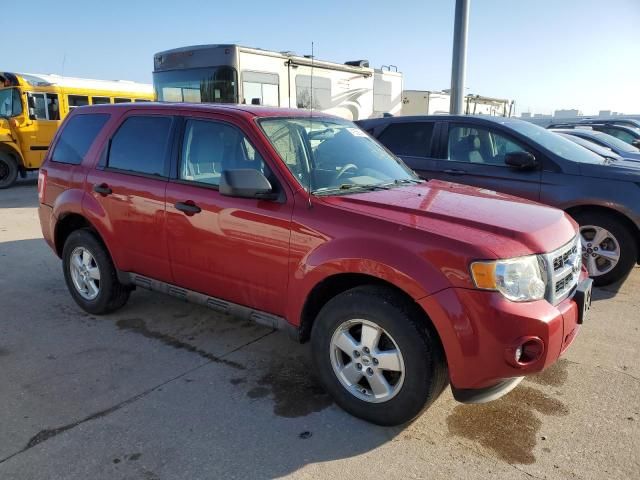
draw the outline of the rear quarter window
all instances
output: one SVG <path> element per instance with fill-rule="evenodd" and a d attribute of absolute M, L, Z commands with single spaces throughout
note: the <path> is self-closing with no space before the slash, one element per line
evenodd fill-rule
<path fill-rule="evenodd" d="M 55 146 L 50 159 L 53 162 L 77 165 L 81 164 L 86 154 L 100 132 L 108 120 L 111 115 L 105 114 L 85 114 L 72 117 L 65 125 Z"/>

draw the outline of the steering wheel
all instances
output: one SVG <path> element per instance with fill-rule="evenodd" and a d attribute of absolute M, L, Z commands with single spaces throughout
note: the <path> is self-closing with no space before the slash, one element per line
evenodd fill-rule
<path fill-rule="evenodd" d="M 345 165 L 338 171 L 338 172 L 334 178 L 334 179 L 333 183 L 337 183 L 338 180 L 347 172 L 351 170 L 356 170 L 359 168 L 354 164 L 350 163 Z"/>

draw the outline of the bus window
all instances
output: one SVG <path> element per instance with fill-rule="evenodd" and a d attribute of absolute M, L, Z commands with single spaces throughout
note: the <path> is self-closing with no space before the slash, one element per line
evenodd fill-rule
<path fill-rule="evenodd" d="M 119 103 L 129 103 L 133 100 L 126 98 L 114 98 L 114 103 L 118 104 Z"/>
<path fill-rule="evenodd" d="M 147 102 L 151 102 L 151 100 L 141 99 L 135 99 L 134 102 L 137 103 Z"/>
<path fill-rule="evenodd" d="M 49 120 L 60 120 L 60 115 L 58 95 L 56 94 L 46 94 L 47 102 L 47 111 Z"/>
<path fill-rule="evenodd" d="M 94 96 L 93 98 L 92 96 L 92 103 L 93 105 L 110 104 L 111 102 L 109 97 L 98 97 Z"/>
<path fill-rule="evenodd" d="M 70 110 L 76 107 L 89 105 L 89 101 L 88 96 L 70 95 L 68 95 L 68 100 L 69 108 Z"/>
<path fill-rule="evenodd" d="M 41 93 L 28 93 L 28 99 L 30 112 L 30 116 L 32 120 L 46 120 L 47 118 L 46 105 L 45 94 Z"/>

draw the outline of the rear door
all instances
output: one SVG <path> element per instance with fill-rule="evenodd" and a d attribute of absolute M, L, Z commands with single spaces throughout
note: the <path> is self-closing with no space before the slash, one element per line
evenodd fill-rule
<path fill-rule="evenodd" d="M 437 154 L 439 158 L 434 161 L 436 167 L 432 177 L 448 181 L 471 185 L 538 201 L 540 197 L 541 167 L 531 170 L 519 170 L 504 164 L 506 153 L 521 151 L 532 153 L 542 166 L 544 160 L 540 154 L 502 129 L 465 122 L 443 122 Z"/>
<path fill-rule="evenodd" d="M 174 118 L 163 113 L 146 110 L 143 112 L 130 112 L 125 115 L 110 140 L 97 168 L 87 175 L 88 191 L 106 212 L 108 233 L 112 240 L 110 244 L 115 263 L 120 270 L 133 272 L 168 282 L 171 278 L 165 228 L 165 193 L 169 168 L 169 154 L 175 122 Z"/>
<path fill-rule="evenodd" d="M 277 178 L 272 174 L 256 141 L 251 139 L 251 132 L 245 130 L 231 118 L 220 114 L 196 118 L 186 118 L 182 129 L 178 159 L 166 192 L 167 232 L 174 282 L 180 286 L 212 296 L 274 314 L 283 316 L 287 289 L 290 228 L 294 198 L 283 191 Z M 229 197 L 221 195 L 218 190 L 221 171 L 240 168 L 261 170 L 280 194 L 280 199 L 275 201 Z"/>
<path fill-rule="evenodd" d="M 437 143 L 432 139 L 437 138 L 436 122 L 430 121 L 403 121 L 401 122 L 391 122 L 378 136 L 378 141 L 403 160 L 406 164 L 423 178 L 432 178 L 432 175 L 436 168 L 432 154 L 434 144 Z"/>

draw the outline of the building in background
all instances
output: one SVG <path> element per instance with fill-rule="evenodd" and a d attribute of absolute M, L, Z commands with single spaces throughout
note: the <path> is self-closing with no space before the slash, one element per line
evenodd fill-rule
<path fill-rule="evenodd" d="M 402 96 L 402 104 L 401 115 L 419 115 L 446 114 L 450 113 L 450 94 L 448 90 L 439 91 L 405 90 Z M 464 105 L 464 113 L 467 114 L 501 116 L 512 116 L 515 102 L 511 100 L 488 97 L 478 95 L 470 94 L 465 96 Z"/>

